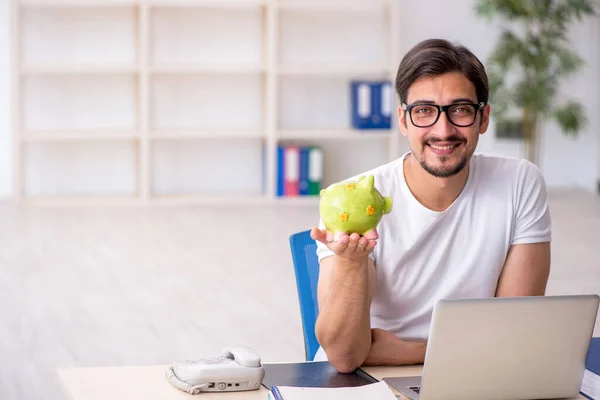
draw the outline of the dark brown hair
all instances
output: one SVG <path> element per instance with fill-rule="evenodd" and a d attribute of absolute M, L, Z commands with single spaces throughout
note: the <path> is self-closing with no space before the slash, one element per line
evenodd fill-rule
<path fill-rule="evenodd" d="M 474 84 L 478 102 L 483 102 L 487 104 L 489 93 L 488 80 L 483 63 L 468 49 L 461 45 L 455 44 L 443 39 L 428 39 L 417 44 L 404 56 L 399 66 L 396 78 L 395 86 L 400 102 L 407 103 L 408 92 L 411 85 L 420 78 L 436 76 L 455 71 L 461 72 Z"/>

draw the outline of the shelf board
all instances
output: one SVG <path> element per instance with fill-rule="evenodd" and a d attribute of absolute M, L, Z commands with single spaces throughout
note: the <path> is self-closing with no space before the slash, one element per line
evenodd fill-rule
<path fill-rule="evenodd" d="M 384 63 L 364 64 L 354 64 L 350 63 L 346 65 L 338 64 L 318 64 L 292 65 L 288 66 L 284 65 L 277 67 L 276 72 L 280 75 L 346 75 L 369 74 L 386 74 L 391 72 L 391 69 L 389 65 Z"/>
<path fill-rule="evenodd" d="M 138 71 L 137 67 L 129 65 L 125 66 L 109 66 L 87 65 L 83 65 L 79 66 L 75 65 L 34 65 L 30 66 L 25 66 L 20 69 L 20 73 L 23 75 L 41 75 L 64 74 L 128 74 L 135 73 Z"/>
<path fill-rule="evenodd" d="M 266 0 L 249 1 L 239 0 L 146 0 L 146 3 L 150 6 L 164 8 L 198 8 L 243 9 L 253 9 L 265 6 L 270 1 Z"/>
<path fill-rule="evenodd" d="M 299 129 L 297 130 L 281 130 L 277 132 L 278 139 L 283 140 L 302 140 L 306 139 L 319 140 L 327 139 L 342 140 L 361 140 L 384 139 L 392 138 L 392 129 L 373 129 L 369 130 L 347 129 L 309 129 L 303 130 Z"/>
<path fill-rule="evenodd" d="M 244 194 L 234 195 L 217 195 L 213 196 L 209 195 L 177 195 L 153 195 L 150 199 L 150 204 L 162 205 L 211 204 L 232 204 L 259 205 L 308 206 L 318 206 L 320 197 L 316 196 L 272 197 L 265 195 Z"/>
<path fill-rule="evenodd" d="M 102 7 L 106 8 L 115 7 L 131 7 L 139 5 L 139 0 L 24 0 L 19 2 L 19 6 L 25 8 L 31 7 L 42 8 L 57 8 L 86 7 L 95 8 Z"/>
<path fill-rule="evenodd" d="M 256 74 L 265 72 L 265 68 L 260 65 L 243 65 L 245 64 L 229 65 L 224 64 L 222 65 L 162 65 L 152 66 L 149 68 L 149 72 L 155 74 Z"/>
<path fill-rule="evenodd" d="M 308 196 L 274 197 L 270 202 L 271 204 L 292 205 L 298 205 L 305 206 L 303 205 L 314 206 L 318 206 L 320 199 L 319 195 L 312 195 Z"/>
<path fill-rule="evenodd" d="M 33 195 L 25 195 L 23 198 L 23 203 L 30 206 L 68 207 L 77 206 L 139 206 L 141 199 L 136 195 L 132 194 L 130 195 L 117 196 L 115 195 L 63 195 L 55 196 Z"/>
<path fill-rule="evenodd" d="M 378 11 L 384 6 L 388 6 L 389 0 L 382 0 L 378 1 L 372 0 L 303 0 L 280 0 L 275 3 L 278 8 L 286 10 L 312 10 L 353 11 Z"/>
<path fill-rule="evenodd" d="M 261 205 L 268 201 L 268 197 L 263 195 L 249 194 L 227 195 L 179 195 L 175 194 L 169 195 L 163 195 L 151 194 L 149 202 L 156 205 L 172 205 L 176 206 L 181 205 L 207 204 L 211 205 L 234 204 L 257 205 Z"/>
<path fill-rule="evenodd" d="M 154 206 L 210 205 L 239 205 L 260 206 L 265 205 L 298 206 L 318 206 L 320 197 L 316 196 L 272 197 L 265 195 L 246 194 L 230 195 L 174 195 L 151 195 L 147 203 Z M 83 206 L 138 206 L 143 203 L 143 199 L 136 194 L 122 196 L 108 195 L 61 195 L 57 196 L 29 195 L 24 196 L 24 204 L 32 206 L 62 207 Z"/>
<path fill-rule="evenodd" d="M 75 131 L 27 131 L 21 133 L 21 142 L 29 143 L 40 142 L 92 141 L 103 141 L 126 140 L 131 140 L 140 138 L 140 134 L 135 131 L 105 130 L 92 130 L 88 131 L 84 130 L 77 130 Z"/>
<path fill-rule="evenodd" d="M 166 130 L 158 130 L 150 131 L 149 136 L 151 140 L 170 140 L 193 139 L 213 139 L 236 138 L 258 139 L 267 137 L 260 129 L 246 129 L 232 128 L 230 129 L 218 128 L 212 129 L 192 129 L 184 130 L 180 129 Z"/>

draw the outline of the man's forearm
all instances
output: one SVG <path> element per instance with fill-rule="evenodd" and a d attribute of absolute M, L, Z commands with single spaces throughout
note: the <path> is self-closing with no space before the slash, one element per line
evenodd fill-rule
<path fill-rule="evenodd" d="M 316 325 L 316 334 L 320 344 L 326 352 L 330 363 L 342 372 L 349 372 L 361 364 L 369 353 L 371 342 L 371 336 L 368 289 L 368 259 L 360 260 L 351 260 L 335 256 L 328 295 L 320 312 Z"/>
<path fill-rule="evenodd" d="M 402 340 L 389 331 L 379 330 L 373 330 L 372 336 L 373 340 L 369 354 L 363 365 L 407 365 L 420 364 L 424 363 L 427 344 L 426 340 L 416 341 L 412 341 Z"/>

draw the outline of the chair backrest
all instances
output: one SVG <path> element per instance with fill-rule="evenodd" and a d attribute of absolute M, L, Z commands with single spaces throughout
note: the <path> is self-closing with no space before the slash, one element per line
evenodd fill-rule
<path fill-rule="evenodd" d="M 306 361 L 313 361 L 315 354 L 319 347 L 315 332 L 315 326 L 318 313 L 317 288 L 319 269 L 319 265 L 318 258 L 316 254 L 317 247 L 316 243 L 310 236 L 310 230 L 292 234 L 289 239 L 293 263 L 294 267 L 304 336 Z"/>

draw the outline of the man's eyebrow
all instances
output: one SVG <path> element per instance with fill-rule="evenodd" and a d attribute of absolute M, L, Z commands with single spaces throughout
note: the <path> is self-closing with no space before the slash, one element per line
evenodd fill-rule
<path fill-rule="evenodd" d="M 453 104 L 462 103 L 475 103 L 477 102 L 470 98 L 456 98 L 458 99 L 453 99 L 451 103 Z"/>
<path fill-rule="evenodd" d="M 477 103 L 471 98 L 465 97 L 463 98 L 457 98 L 452 100 L 450 104 L 469 103 Z M 416 100 L 409 104 L 430 105 L 428 104 L 433 105 L 437 104 L 434 101 L 426 99 L 420 99 Z"/>
<path fill-rule="evenodd" d="M 434 105 L 435 103 L 434 101 L 430 100 L 416 100 L 409 104 L 418 104 L 422 105 L 429 104 Z"/>

